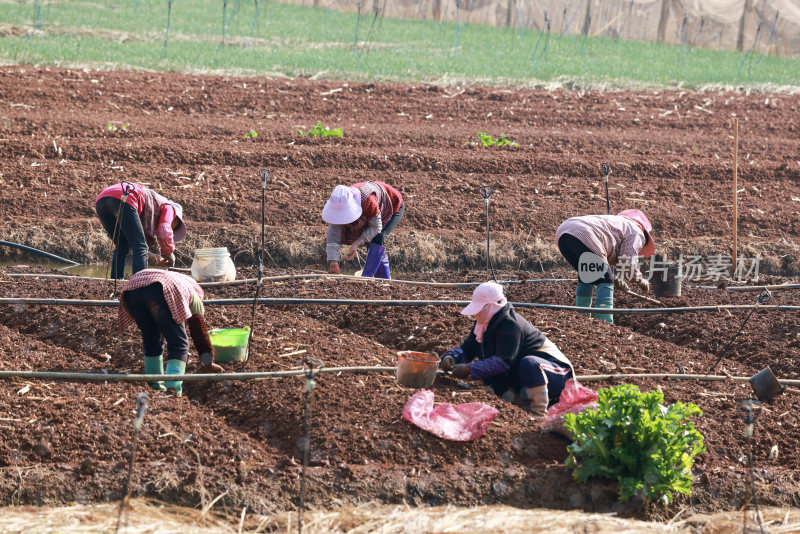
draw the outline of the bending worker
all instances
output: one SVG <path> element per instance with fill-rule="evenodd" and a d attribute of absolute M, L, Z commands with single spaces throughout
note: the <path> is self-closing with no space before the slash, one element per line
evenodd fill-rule
<path fill-rule="evenodd" d="M 549 405 L 557 402 L 566 383 L 574 374 L 571 362 L 544 334 L 516 312 L 504 295 L 502 286 L 494 282 L 487 282 L 480 285 L 474 290 L 471 303 L 460 312 L 476 319 L 470 334 L 460 346 L 444 353 L 439 366 L 446 371 L 451 371 L 455 377 L 481 379 L 498 395 L 530 412 L 537 420 L 545 417 Z"/>
<path fill-rule="evenodd" d="M 575 217 L 566 220 L 558 228 L 556 234 L 559 249 L 566 260 L 578 271 L 579 277 L 576 295 L 576 307 L 592 307 L 593 287 L 597 286 L 596 308 L 613 308 L 615 287 L 623 291 L 628 291 L 627 278 L 635 282 L 644 294 L 649 290 L 649 282 L 643 278 L 638 266 L 638 256 L 651 257 L 655 251 L 652 235 L 652 225 L 643 212 L 636 209 L 621 211 L 618 215 L 594 215 Z M 613 314 L 596 314 L 595 317 L 613 324 Z M 617 267 L 621 272 L 616 276 L 611 266 Z"/>
<path fill-rule="evenodd" d="M 184 323 L 188 324 L 192 339 L 200 358 L 200 372 L 223 372 L 222 367 L 214 362 L 214 352 L 209 339 L 208 329 L 204 320 L 203 291 L 193 279 L 183 274 L 159 269 L 145 269 L 131 276 L 121 294 L 118 315 L 120 333 L 124 330 L 135 321 L 142 333 L 145 374 L 165 374 L 163 355 L 163 340 L 166 339 L 169 358 L 166 363 L 166 374 L 179 376 L 184 374 L 189 352 L 189 344 Z M 163 382 L 147 382 L 153 389 L 173 392 L 179 397 L 182 393 L 182 380 Z"/>
<path fill-rule="evenodd" d="M 394 188 L 382 182 L 369 181 L 355 184 L 352 186 L 336 185 L 322 212 L 323 220 L 329 224 L 326 240 L 327 259 L 329 263 L 329 274 L 339 274 L 340 244 L 350 245 L 350 251 L 342 258 L 348 261 L 354 259 L 358 247 L 369 244 L 362 276 L 390 279 L 390 269 L 388 257 L 384 246 L 386 237 L 397 225 L 404 215 L 404 204 L 401 194 Z"/>
<path fill-rule="evenodd" d="M 132 275 L 148 267 L 148 260 L 158 266 L 175 266 L 175 242 L 183 240 L 186 235 L 186 228 L 182 218 L 183 213 L 181 205 L 170 201 L 158 193 L 139 184 L 131 182 L 124 182 L 106 188 L 98 195 L 95 205 L 97 214 L 107 234 L 111 237 L 114 249 L 111 267 L 111 278 L 118 279 L 124 277 L 124 268 L 129 250 L 132 256 Z M 148 248 L 158 240 L 161 255 L 149 252 Z"/>

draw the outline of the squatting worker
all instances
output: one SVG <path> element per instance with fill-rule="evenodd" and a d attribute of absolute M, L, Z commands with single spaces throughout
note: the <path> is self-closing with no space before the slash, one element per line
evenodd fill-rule
<path fill-rule="evenodd" d="M 441 368 L 459 378 L 470 377 L 483 380 L 498 396 L 527 410 L 537 419 L 544 418 L 549 405 L 557 402 L 566 383 L 574 374 L 571 362 L 544 334 L 516 312 L 504 295 L 502 286 L 494 282 L 487 282 L 478 286 L 473 293 L 471 303 L 460 312 L 465 315 L 474 317 L 475 322 L 470 333 L 460 346 L 444 353 L 440 363 Z"/>
<path fill-rule="evenodd" d="M 165 374 L 163 355 L 163 342 L 165 338 L 169 357 L 166 363 L 166 375 L 184 375 L 189 354 L 189 344 L 184 322 L 188 325 L 191 336 L 200 359 L 200 372 L 223 372 L 222 367 L 214 362 L 214 352 L 209 339 L 208 329 L 204 320 L 203 292 L 195 280 L 183 274 L 159 269 L 145 269 L 134 274 L 127 282 L 121 295 L 118 316 L 120 333 L 135 321 L 141 331 L 143 343 L 145 374 Z M 173 392 L 179 397 L 182 393 L 182 380 L 162 382 L 147 382 L 153 389 Z"/>
<path fill-rule="evenodd" d="M 592 307 L 593 289 L 597 285 L 596 308 L 613 308 L 615 286 L 622 291 L 629 290 L 625 277 L 633 280 L 644 294 L 649 290 L 649 282 L 644 279 L 638 268 L 638 256 L 651 257 L 655 251 L 652 235 L 652 225 L 644 213 L 636 209 L 629 209 L 614 215 L 592 215 L 569 218 L 557 228 L 556 237 L 561 254 L 579 272 L 579 278 L 576 295 L 576 305 L 580 307 Z M 596 318 L 613 323 L 613 314 L 595 314 Z M 585 267 L 590 263 L 601 264 L 601 269 L 581 269 L 581 263 Z M 610 266 L 620 267 L 623 272 L 621 277 L 616 277 Z"/>
<path fill-rule="evenodd" d="M 385 239 L 401 220 L 405 210 L 402 196 L 396 189 L 382 182 L 369 181 L 357 183 L 352 186 L 337 185 L 323 208 L 322 219 L 329 224 L 326 240 L 326 251 L 330 274 L 339 274 L 340 248 L 342 244 L 350 245 L 350 249 L 343 259 L 348 261 L 354 259 L 358 247 L 369 244 L 362 276 L 390 279 L 390 269 L 388 255 L 384 247 Z"/>
<path fill-rule="evenodd" d="M 112 239 L 114 249 L 111 268 L 111 277 L 116 279 L 124 277 L 124 268 L 129 250 L 132 256 L 132 275 L 148 267 L 148 259 L 157 266 L 173 266 L 175 262 L 175 242 L 183 240 L 186 235 L 186 228 L 182 217 L 183 211 L 181 205 L 173 202 L 152 190 L 134 182 L 125 182 L 105 188 L 98 196 L 95 203 L 96 212 L 106 232 Z M 161 255 L 149 252 L 148 248 L 158 240 Z"/>

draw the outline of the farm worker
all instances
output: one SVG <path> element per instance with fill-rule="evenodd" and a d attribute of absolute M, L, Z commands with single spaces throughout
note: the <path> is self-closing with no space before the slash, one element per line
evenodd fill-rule
<path fill-rule="evenodd" d="M 159 269 L 144 269 L 131 276 L 121 294 L 118 314 L 119 328 L 122 333 L 135 321 L 142 333 L 145 374 L 164 374 L 163 340 L 166 339 L 169 358 L 166 363 L 166 375 L 184 375 L 189 353 L 189 344 L 184 322 L 188 325 L 191 336 L 200 359 L 200 372 L 222 372 L 223 368 L 214 362 L 214 353 L 204 318 L 203 291 L 194 279 L 182 274 Z M 162 391 L 170 391 L 180 396 L 182 392 L 182 380 L 162 382 L 148 382 L 151 388 Z"/>
<path fill-rule="evenodd" d="M 173 266 L 175 262 L 175 242 L 183 240 L 186 235 L 186 229 L 183 219 L 183 211 L 181 205 L 173 202 L 152 190 L 134 182 L 125 182 L 105 188 L 98 196 L 95 203 L 97 214 L 106 232 L 112 239 L 114 249 L 111 268 L 111 278 L 124 278 L 124 269 L 129 249 L 132 255 L 132 275 L 148 267 L 148 260 L 159 266 Z M 149 252 L 148 248 L 158 240 L 161 255 Z"/>
<path fill-rule="evenodd" d="M 629 209 L 614 215 L 593 215 L 574 217 L 566 220 L 557 228 L 556 237 L 561 254 L 579 273 L 575 306 L 592 307 L 593 287 L 597 286 L 596 308 L 613 308 L 615 287 L 626 292 L 629 288 L 625 278 L 631 279 L 645 294 L 649 289 L 649 284 L 638 269 L 638 256 L 651 257 L 655 250 L 652 235 L 652 225 L 644 213 L 637 209 Z M 595 317 L 613 324 L 613 314 L 596 314 Z M 621 276 L 616 277 L 610 266 L 616 266 L 622 270 Z"/>
<path fill-rule="evenodd" d="M 322 219 L 329 224 L 326 239 L 326 250 L 330 274 L 339 274 L 340 244 L 350 245 L 350 251 L 344 255 L 344 260 L 352 260 L 355 256 L 358 247 L 369 244 L 362 276 L 390 279 L 390 269 L 388 257 L 384 245 L 386 236 L 397 226 L 404 214 L 404 204 L 401 194 L 394 188 L 382 182 L 369 181 L 357 183 L 352 186 L 337 185 L 323 208 Z"/>
<path fill-rule="evenodd" d="M 574 375 L 572 364 L 554 343 L 523 317 L 517 314 L 512 305 L 508 303 L 500 284 L 491 281 L 479 285 L 473 292 L 471 303 L 460 312 L 465 315 L 474 317 L 475 322 L 471 331 L 465 340 L 459 347 L 446 351 L 441 358 L 440 367 L 446 371 L 451 371 L 455 377 L 481 379 L 506 401 L 514 403 L 527 410 L 537 419 L 544 418 L 549 405 L 556 403 L 568 379 Z"/>

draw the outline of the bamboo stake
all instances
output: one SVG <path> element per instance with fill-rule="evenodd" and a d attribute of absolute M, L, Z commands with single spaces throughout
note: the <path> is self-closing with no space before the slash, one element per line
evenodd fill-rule
<path fill-rule="evenodd" d="M 732 256 L 734 272 L 737 266 L 738 230 L 738 117 L 734 119 L 734 153 L 733 157 L 734 161 L 733 172 L 733 252 Z"/>

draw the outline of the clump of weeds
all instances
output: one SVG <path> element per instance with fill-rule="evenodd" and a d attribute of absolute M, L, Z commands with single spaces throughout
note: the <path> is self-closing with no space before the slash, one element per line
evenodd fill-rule
<path fill-rule="evenodd" d="M 500 147 L 507 146 L 518 146 L 518 143 L 508 138 L 505 134 L 501 134 L 499 138 L 495 139 L 492 135 L 482 132 L 478 132 L 477 135 L 480 141 L 482 146 L 487 147 L 496 146 Z"/>
<path fill-rule="evenodd" d="M 328 127 L 323 125 L 322 121 L 317 121 L 315 127 L 304 133 L 302 129 L 299 129 L 298 132 L 301 136 L 320 137 L 343 137 L 343 132 L 342 128 L 336 128 L 332 129 Z"/>
<path fill-rule="evenodd" d="M 124 123 L 116 122 L 108 122 L 106 125 L 106 130 L 113 133 L 119 131 L 127 132 L 129 125 Z"/>

